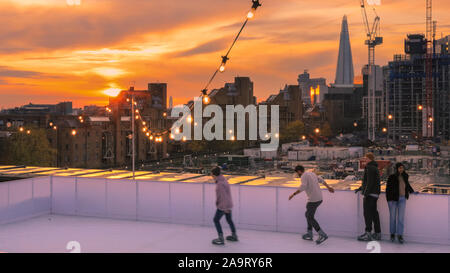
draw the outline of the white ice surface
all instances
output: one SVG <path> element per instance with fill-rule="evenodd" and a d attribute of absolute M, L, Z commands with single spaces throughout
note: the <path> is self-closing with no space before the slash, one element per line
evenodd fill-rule
<path fill-rule="evenodd" d="M 68 242 L 73 241 L 79 242 L 81 246 L 81 252 L 141 252 L 148 253 L 155 252 L 170 253 L 174 252 L 183 253 L 226 253 L 284 253 L 343 252 L 357 252 L 368 253 L 367 243 L 355 241 L 357 239 L 347 238 L 331 237 L 321 245 L 317 246 L 314 242 L 302 241 L 300 234 L 242 230 L 238 230 L 240 241 L 235 243 L 228 243 L 224 246 L 213 246 L 210 241 L 216 237 L 215 229 L 211 227 L 180 225 L 107 219 L 53 215 L 48 215 L 10 224 L 0 225 L 0 252 L 69 252 L 66 248 Z M 443 252 L 450 253 L 450 246 L 440 245 L 407 243 L 403 245 L 391 243 L 385 239 L 380 244 L 380 252 Z M 226 222 L 222 222 L 226 236 L 229 232 Z"/>

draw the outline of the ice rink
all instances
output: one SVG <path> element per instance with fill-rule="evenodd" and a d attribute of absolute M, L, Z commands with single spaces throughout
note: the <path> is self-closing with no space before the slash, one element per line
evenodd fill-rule
<path fill-rule="evenodd" d="M 216 246 L 211 244 L 211 240 L 217 236 L 215 230 L 211 227 L 156 223 L 139 221 L 118 220 L 87 217 L 48 215 L 13 223 L 0 225 L 0 251 L 10 253 L 21 252 L 46 252 L 59 253 L 72 252 L 66 248 L 69 242 L 75 241 L 79 243 L 80 251 L 84 253 L 99 252 L 115 253 L 120 252 L 145 253 L 171 253 L 175 252 L 188 253 L 327 253 L 371 253 L 373 248 L 368 249 L 367 243 L 358 241 L 351 238 L 331 237 L 321 245 L 317 246 L 314 242 L 302 241 L 300 234 L 246 230 L 238 230 L 240 241 L 235 243 L 228 243 L 224 246 Z M 380 253 L 405 252 L 443 252 L 450 253 L 450 246 L 440 245 L 408 243 L 402 245 L 388 241 L 386 237 L 379 245 Z M 226 236 L 229 232 L 224 219 L 222 223 Z"/>

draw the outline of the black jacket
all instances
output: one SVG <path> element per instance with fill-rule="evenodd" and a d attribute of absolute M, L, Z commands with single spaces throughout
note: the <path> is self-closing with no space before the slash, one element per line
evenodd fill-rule
<path fill-rule="evenodd" d="M 399 199 L 399 183 L 398 174 L 394 174 L 389 176 L 386 187 L 386 197 L 387 201 L 398 201 Z M 411 186 L 408 180 L 409 176 L 405 171 L 402 175 L 405 183 L 406 188 L 405 191 L 405 198 L 408 199 L 410 193 L 414 193 L 415 192 L 413 188 Z"/>
<path fill-rule="evenodd" d="M 371 194 L 380 194 L 380 176 L 378 168 L 378 165 L 376 161 L 371 161 L 366 165 L 363 178 L 362 185 L 359 190 L 361 190 L 363 195 L 367 197 Z"/>

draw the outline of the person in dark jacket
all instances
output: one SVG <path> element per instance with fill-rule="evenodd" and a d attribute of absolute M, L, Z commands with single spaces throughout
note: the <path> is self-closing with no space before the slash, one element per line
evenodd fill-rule
<path fill-rule="evenodd" d="M 370 161 L 365 168 L 364 175 L 361 187 L 356 190 L 355 189 L 355 193 L 362 192 L 363 197 L 363 207 L 365 223 L 365 233 L 359 236 L 358 235 L 358 240 L 362 241 L 381 240 L 381 229 L 379 215 L 377 208 L 377 202 L 379 197 L 380 191 L 380 176 L 377 163 L 373 154 L 369 152 L 366 156 Z M 374 228 L 374 234 L 371 234 L 372 230 L 372 224 Z"/>
<path fill-rule="evenodd" d="M 404 224 L 404 218 L 406 205 L 406 201 L 409 197 L 409 194 L 415 192 L 411 186 L 408 180 L 409 176 L 405 171 L 405 166 L 401 163 L 397 163 L 395 166 L 395 174 L 390 175 L 387 182 L 386 189 L 386 198 L 388 203 L 390 215 L 390 225 L 391 241 L 394 242 L 396 234 L 398 236 L 398 240 L 402 245 L 404 242 L 403 236 Z"/>

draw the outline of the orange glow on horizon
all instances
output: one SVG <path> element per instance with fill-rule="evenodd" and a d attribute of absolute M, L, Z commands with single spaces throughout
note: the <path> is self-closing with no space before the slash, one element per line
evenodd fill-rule
<path fill-rule="evenodd" d="M 337 5 L 335 0 L 327 0 L 304 3 L 300 1 L 273 1 L 254 11 L 250 9 L 250 1 L 219 2 L 213 5 L 206 5 L 200 1 L 176 1 L 176 9 L 172 9 L 163 1 L 22 0 L 0 1 L 0 12 L 8 15 L 0 31 L 2 42 L 0 55 L 0 108 L 10 108 L 32 103 L 52 104 L 64 101 L 72 101 L 74 109 L 93 104 L 106 106 L 110 97 L 117 96 L 132 81 L 136 81 L 136 90 L 147 90 L 147 84 L 153 82 L 168 83 L 167 98 L 173 97 L 173 105 L 184 104 L 198 95 L 220 63 L 220 57 L 226 52 L 238 30 L 244 20 L 249 19 L 243 36 L 237 42 L 224 71 L 209 87 L 209 91 L 223 87 L 225 83 L 233 82 L 235 76 L 249 77 L 254 84 L 254 94 L 259 102 L 265 100 L 286 84 L 295 83 L 299 74 L 308 68 L 312 78 L 325 78 L 329 84 L 334 82 L 339 48 L 339 35 L 344 12 L 348 19 L 355 74 L 354 84 L 362 84 L 361 68 L 367 63 L 367 47 L 364 43 L 366 36 L 361 17 L 361 6 L 351 0 Z M 404 40 L 408 33 L 422 33 L 425 29 L 425 22 L 420 19 L 425 11 L 423 0 L 400 0 L 376 6 L 377 12 L 382 19 L 382 32 L 385 42 L 376 52 L 376 64 L 385 65 L 397 54 L 404 54 Z M 445 24 L 450 8 L 450 1 L 434 3 L 433 18 L 438 21 L 438 33 L 450 34 L 450 25 Z M 206 99 L 205 104 L 211 103 L 210 98 Z M 89 22 L 88 28 L 84 22 Z"/>

